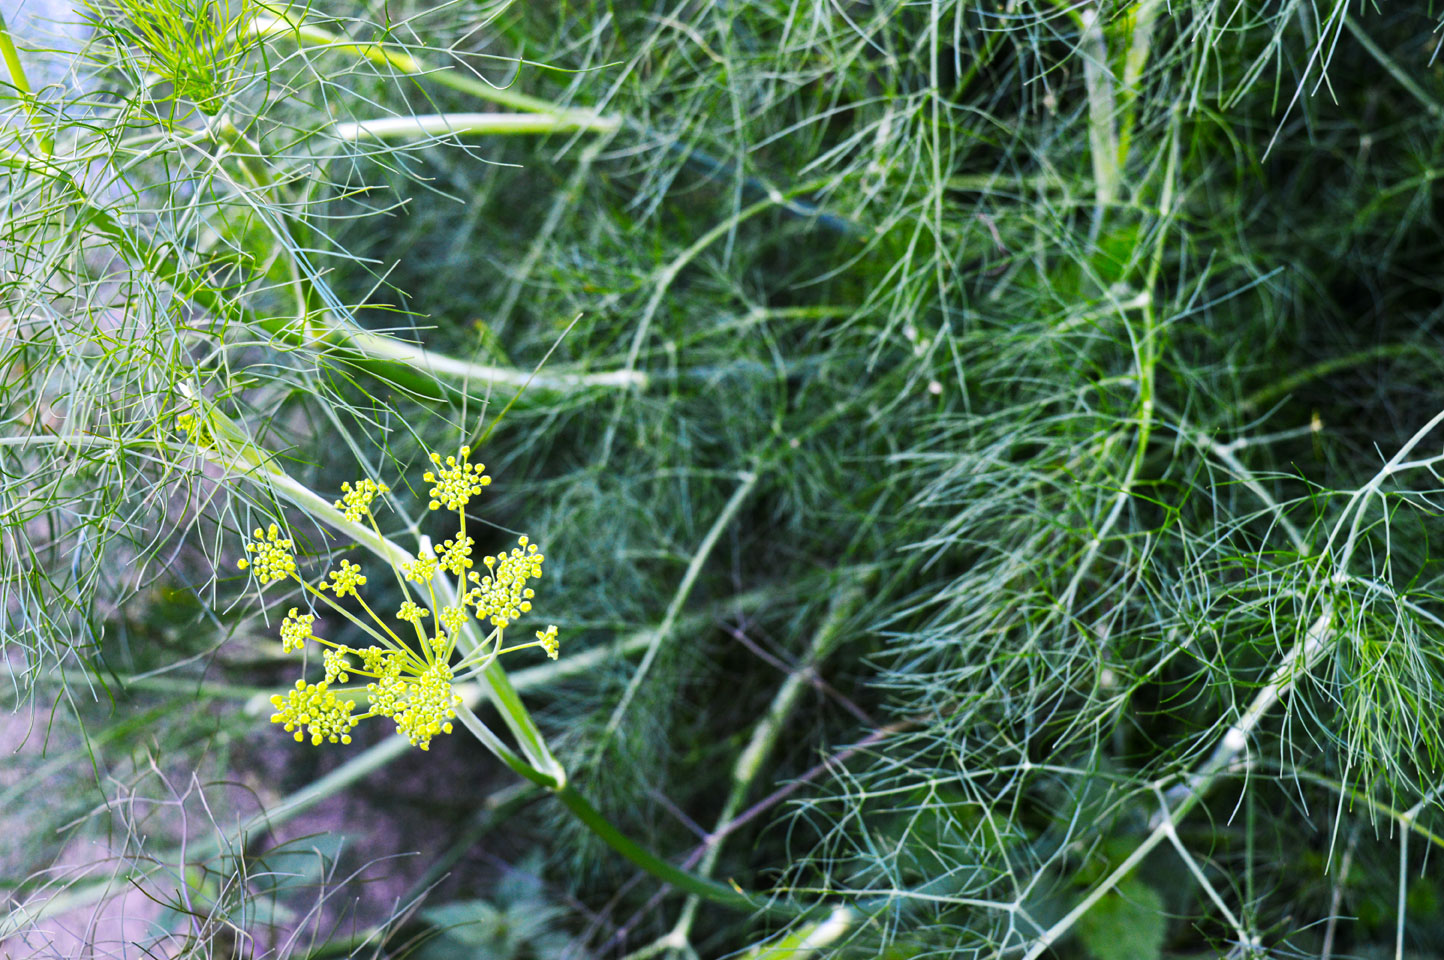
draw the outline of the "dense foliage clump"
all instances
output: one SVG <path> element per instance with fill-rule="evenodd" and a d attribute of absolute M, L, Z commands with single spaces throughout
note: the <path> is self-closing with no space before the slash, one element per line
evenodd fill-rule
<path fill-rule="evenodd" d="M 1444 92 L 1438 12 L 1425 5 L 977 2 L 568 4 L 109 0 L 0 26 L 0 417 L 0 628 L 18 712 L 0 796 L 25 824 L 3 862 L 10 900 L 0 937 L 15 956 L 100 948 L 117 955 L 918 957 L 1429 956 L 1444 949 L 1438 853 L 1444 689 L 1444 594 L 1432 544 L 1443 532 L 1439 180 Z M 384 673 L 370 620 L 341 615 L 296 569 L 352 571 L 367 550 L 402 572 L 371 514 L 373 500 L 412 565 L 452 550 L 504 558 L 523 525 L 548 547 L 545 651 L 562 659 L 501 664 L 455 644 L 399 576 L 371 576 L 367 603 L 406 613 L 420 638 L 385 647 L 441 699 L 408 729 L 423 758 L 324 685 Z M 431 450 L 474 449 L 495 476 L 482 512 L 467 507 L 482 482 Z M 326 680 L 283 694 L 306 645 L 324 645 Z M 337 740 L 321 750 L 266 735 L 271 713 L 300 739 Z M 482 744 L 448 736 L 458 705 Z"/>

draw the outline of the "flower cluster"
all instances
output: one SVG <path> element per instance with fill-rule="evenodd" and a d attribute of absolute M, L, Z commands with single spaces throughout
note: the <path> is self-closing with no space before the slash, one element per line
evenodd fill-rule
<path fill-rule="evenodd" d="M 335 508 L 342 510 L 347 521 L 359 522 L 365 517 L 370 516 L 370 503 L 379 495 L 389 492 L 389 487 L 370 478 L 364 478 L 353 485 L 348 482 L 343 482 L 342 487 L 343 497 L 334 503 Z"/>
<path fill-rule="evenodd" d="M 411 744 L 425 751 L 435 735 L 452 733 L 456 706 L 462 700 L 452 689 L 453 672 L 446 663 L 435 663 L 420 673 L 383 680 L 368 686 L 368 690 L 377 689 L 381 694 L 373 700 L 373 712 L 395 720 L 398 735 L 407 737 Z M 376 707 L 378 701 L 388 706 Z M 384 683 L 389 689 L 380 691 Z"/>
<path fill-rule="evenodd" d="M 518 538 L 518 546 L 507 552 L 483 558 L 488 574 L 483 575 L 476 571 L 471 572 L 468 579 L 472 585 L 462 599 L 464 604 L 474 607 L 479 620 L 489 619 L 495 628 L 504 629 L 522 614 L 530 611 L 534 591 L 526 585 L 529 580 L 541 578 L 544 556 L 538 552 L 538 547 L 525 536 Z"/>
<path fill-rule="evenodd" d="M 323 741 L 333 743 L 351 743 L 349 732 L 358 724 L 360 718 L 352 716 L 355 700 L 341 700 L 325 680 L 316 684 L 309 684 L 299 679 L 285 697 L 274 695 L 271 701 L 277 712 L 271 717 L 271 722 L 284 724 L 284 730 L 294 733 L 296 742 L 304 740 L 304 729 L 309 729 L 312 745 L 320 745 Z"/>
<path fill-rule="evenodd" d="M 430 508 L 456 510 L 459 529 L 454 537 L 420 550 L 414 558 L 396 565 L 396 580 L 404 594 L 394 618 L 413 625 L 415 637 L 404 639 L 369 607 L 360 591 L 368 583 L 359 566 L 345 559 L 315 586 L 298 577 L 293 545 L 274 524 L 264 531 L 257 529 L 239 566 L 252 570 L 262 587 L 284 578 L 296 579 L 309 593 L 379 642 L 359 649 L 315 635 L 315 616 L 291 607 L 280 628 L 284 652 L 303 652 L 312 641 L 320 646 L 324 679 L 313 684 L 300 679 L 292 691 L 271 698 L 276 710 L 272 718 L 300 741 L 350 743 L 350 732 L 363 718 L 384 717 L 394 721 L 397 733 L 424 751 L 436 736 L 451 733 L 461 699 L 454 690 L 456 682 L 477 676 L 499 655 L 537 646 L 554 660 L 558 655 L 557 626 L 535 631 L 535 640 L 507 648 L 503 639 L 506 628 L 531 609 L 535 591 L 530 584 L 541 577 L 544 558 L 537 546 L 522 535 L 514 548 L 481 559 L 486 572 L 472 569 L 475 540 L 466 533 L 466 505 L 490 483 L 482 465 L 469 463 L 469 448 L 461 447 L 458 457 L 429 456 L 435 469 L 423 475 L 432 486 Z M 368 478 L 344 485 L 335 506 L 349 522 L 374 521 L 370 506 L 389 487 Z M 460 597 L 444 605 L 436 599 L 447 574 L 462 578 Z M 477 621 L 491 624 L 489 636 L 472 639 L 458 656 L 456 641 Z M 365 679 L 365 688 L 336 689 L 333 685 L 352 683 L 353 677 Z M 341 602 L 349 598 L 362 610 L 360 614 Z M 353 712 L 362 697 L 367 704 L 366 712 Z"/>
<path fill-rule="evenodd" d="M 460 576 L 473 566 L 471 555 L 474 541 L 471 537 L 459 535 L 454 539 L 449 539 L 434 548 L 440 567 L 455 575 Z"/>
<path fill-rule="evenodd" d="M 283 643 L 283 651 L 287 653 L 302 650 L 306 640 L 310 639 L 315 618 L 309 614 L 298 614 L 298 608 L 292 607 L 283 621 L 280 631 Z"/>
<path fill-rule="evenodd" d="M 209 423 L 204 419 L 194 414 L 186 413 L 178 416 L 176 422 L 177 429 L 183 432 L 189 441 L 204 449 L 214 448 L 215 442 L 210 430 Z"/>
<path fill-rule="evenodd" d="M 479 495 L 484 487 L 491 483 L 491 477 L 484 475 L 485 464 L 472 464 L 468 462 L 470 447 L 462 446 L 459 451 L 459 457 L 446 457 L 444 462 L 439 454 L 431 453 L 430 458 L 437 470 L 424 472 L 423 479 L 434 485 L 430 491 L 431 500 L 428 507 L 432 510 L 438 510 L 443 505 L 450 510 L 462 510 L 473 496 Z"/>
<path fill-rule="evenodd" d="M 401 564 L 401 570 L 407 579 L 421 585 L 430 584 L 437 570 L 437 562 L 430 552 L 422 549 L 415 560 Z"/>
<path fill-rule="evenodd" d="M 280 537 L 279 527 L 273 522 L 264 532 L 261 528 L 255 528 L 252 542 L 246 543 L 245 550 L 251 557 L 238 560 L 238 567 L 243 570 L 250 569 L 262 587 L 294 574 L 297 568 L 294 556 L 294 545 L 292 539 Z"/>
<path fill-rule="evenodd" d="M 556 660 L 559 655 L 559 643 L 557 639 L 557 627 L 553 623 L 544 631 L 537 631 L 536 636 L 538 643 L 545 651 L 550 659 Z"/>
<path fill-rule="evenodd" d="M 421 620 L 429 615 L 429 611 L 409 599 L 403 602 L 396 615 L 396 619 L 419 625 Z"/>
<path fill-rule="evenodd" d="M 346 560 L 342 560 L 339 568 L 329 574 L 331 584 L 321 583 L 317 589 L 323 590 L 330 587 L 334 592 L 339 599 L 348 595 L 358 595 L 356 587 L 363 586 L 367 583 L 367 578 L 361 574 L 359 565 L 355 565 Z"/>

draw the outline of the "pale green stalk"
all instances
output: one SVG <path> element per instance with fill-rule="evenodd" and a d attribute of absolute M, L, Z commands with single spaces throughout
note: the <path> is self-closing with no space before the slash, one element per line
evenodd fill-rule
<path fill-rule="evenodd" d="M 334 359 L 350 363 L 418 395 L 434 399 L 439 376 L 443 397 L 451 394 L 450 380 L 462 383 L 463 390 L 472 384 L 495 385 L 560 393 L 594 389 L 647 388 L 650 380 L 645 373 L 633 370 L 576 373 L 528 371 L 469 362 L 427 350 L 423 347 L 352 325 L 317 322 L 314 316 L 309 323 L 283 317 L 258 317 L 241 308 L 247 322 L 284 344 L 306 348 Z M 183 274 L 176 257 L 159 250 L 89 198 L 78 181 L 60 166 L 0 148 L 0 165 L 23 169 L 64 183 L 76 193 L 77 206 L 86 213 L 93 225 L 116 241 L 122 253 L 143 265 L 155 278 L 203 308 L 214 311 L 226 306 L 225 296 Z M 254 157 L 243 156 L 247 176 L 269 176 Z"/>
<path fill-rule="evenodd" d="M 1162 0 L 1140 0 L 1128 14 L 1124 24 L 1132 24 L 1128 48 L 1125 54 L 1119 96 L 1120 117 L 1118 142 L 1120 170 L 1126 169 L 1136 118 L 1136 105 L 1144 70 L 1150 56 L 1154 28 Z"/>
<path fill-rule="evenodd" d="M 864 919 L 860 911 L 840 905 L 833 908 L 826 918 L 803 924 L 771 944 L 751 949 L 742 956 L 747 960 L 804 960 L 831 955 L 830 948 L 855 928 Z"/>
<path fill-rule="evenodd" d="M 338 322 L 329 310 L 311 308 L 325 302 L 316 288 L 316 281 L 300 267 L 291 253 L 296 247 L 289 222 L 283 221 L 277 225 L 285 234 L 281 239 L 291 261 L 294 281 L 305 288 L 297 297 L 302 310 L 297 320 L 309 339 L 313 337 L 322 342 L 341 342 L 371 358 L 399 363 L 407 367 L 469 383 L 481 383 L 564 392 L 600 387 L 646 388 L 647 377 L 630 369 L 592 374 L 550 374 L 507 369 L 455 359 L 391 337 L 373 333 L 351 323 Z M 275 190 L 274 179 L 260 158 L 260 148 L 241 133 L 227 117 L 216 122 L 214 130 L 217 139 L 232 149 L 251 183 L 260 190 Z"/>
<path fill-rule="evenodd" d="M 445 114 L 428 114 L 381 118 L 336 124 L 332 130 L 339 139 L 351 141 L 369 140 L 422 139 L 467 135 L 551 134 L 596 129 L 572 115 L 537 113 L 458 112 Z"/>
<path fill-rule="evenodd" d="M 1121 181 L 1115 97 L 1106 41 L 1100 14 L 1094 6 L 1087 6 L 1080 12 L 1083 31 L 1080 43 L 1085 83 L 1088 95 L 1088 131 L 1095 186 L 1095 225 L 1100 224 L 1107 208 L 1117 201 Z"/>
<path fill-rule="evenodd" d="M 1423 360 L 1438 363 L 1438 351 L 1432 347 L 1413 343 L 1392 343 L 1372 346 L 1339 356 L 1331 357 L 1287 374 L 1252 393 L 1239 404 L 1240 413 L 1249 414 L 1259 411 L 1290 394 L 1301 386 L 1339 371 L 1371 362 L 1414 354 Z"/>

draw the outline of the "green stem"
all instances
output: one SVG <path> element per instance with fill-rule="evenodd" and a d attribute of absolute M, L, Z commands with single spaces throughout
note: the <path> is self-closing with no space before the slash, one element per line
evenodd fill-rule
<path fill-rule="evenodd" d="M 1413 343 L 1398 344 L 1379 344 L 1342 356 L 1332 357 L 1297 371 L 1251 394 L 1239 404 L 1240 413 L 1250 414 L 1293 392 L 1304 384 L 1342 370 L 1376 360 L 1381 360 L 1411 354 L 1419 354 L 1430 360 L 1437 360 L 1437 350 Z"/>
<path fill-rule="evenodd" d="M 1120 171 L 1126 168 L 1136 116 L 1136 102 L 1143 73 L 1151 51 L 1153 31 L 1160 5 L 1160 0 L 1142 0 L 1130 12 L 1125 22 L 1132 25 L 1130 42 L 1124 59 L 1121 85 L 1119 93 L 1120 112 L 1118 143 L 1118 164 Z"/>
<path fill-rule="evenodd" d="M 612 714 L 606 728 L 593 747 L 593 757 L 597 756 L 617 730 L 657 655 L 662 644 L 669 636 L 700 573 L 722 533 L 731 523 L 737 512 L 755 488 L 758 481 L 758 473 L 740 474 L 741 483 L 720 513 L 696 550 L 666 612 L 662 624 Z"/>
<path fill-rule="evenodd" d="M 12 82 L 20 95 L 22 107 L 25 112 L 38 148 L 43 155 L 47 157 L 53 155 L 54 145 L 52 137 L 40 127 L 35 99 L 10 31 L 2 13 L 0 13 L 0 58 L 4 61 Z"/>
<path fill-rule="evenodd" d="M 530 713 L 523 704 L 506 671 L 498 661 L 493 659 L 482 674 L 485 681 L 484 687 L 491 701 L 506 722 L 528 756 L 557 783 L 566 783 L 566 772 L 550 752 L 540 731 Z"/>
<path fill-rule="evenodd" d="M 644 871 L 678 889 L 739 910 L 767 912 L 787 916 L 793 915 L 793 911 L 756 900 L 735 888 L 680 869 L 668 862 L 659 858 L 621 833 L 598 811 L 569 784 L 553 790 L 562 804 L 607 845 Z"/>
<path fill-rule="evenodd" d="M 1387 817 L 1405 830 L 1413 832 L 1431 844 L 1444 850 L 1444 836 L 1431 830 L 1419 822 L 1418 813 L 1423 804 L 1409 810 L 1401 810 L 1332 778 L 1299 769 L 1291 769 L 1284 775 L 1312 782 L 1342 795 L 1352 802 L 1367 806 L 1372 811 Z"/>
<path fill-rule="evenodd" d="M 648 873 L 677 889 L 738 909 L 751 910 L 762 908 L 790 915 L 791 911 L 766 906 L 736 889 L 680 869 L 655 855 L 623 834 L 570 785 L 538 770 L 500 741 L 469 707 L 462 703 L 457 711 L 458 718 L 466 728 L 515 772 L 537 786 L 550 790 L 582 823 L 611 848 Z"/>
<path fill-rule="evenodd" d="M 1444 105 L 1437 100 L 1405 69 L 1372 40 L 1351 16 L 1345 14 L 1344 25 L 1369 55 L 1375 59 L 1395 81 L 1421 105 L 1433 117 L 1437 119 L 1444 118 Z"/>
<path fill-rule="evenodd" d="M 477 739 L 485 747 L 516 773 L 535 785 L 550 789 L 557 789 L 559 782 L 556 778 L 537 769 L 537 767 L 509 747 L 463 702 L 457 706 L 456 716 L 462 723 Z"/>

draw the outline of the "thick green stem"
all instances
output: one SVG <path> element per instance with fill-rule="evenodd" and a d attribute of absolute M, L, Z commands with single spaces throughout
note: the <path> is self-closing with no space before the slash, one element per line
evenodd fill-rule
<path fill-rule="evenodd" d="M 1081 41 L 1084 76 L 1088 97 L 1088 125 L 1090 149 L 1095 185 L 1096 217 L 1100 224 L 1106 209 L 1116 201 L 1121 180 L 1119 168 L 1119 147 L 1116 123 L 1116 103 L 1105 37 L 1101 17 L 1097 9 L 1090 6 L 1081 12 L 1083 31 Z"/>
<path fill-rule="evenodd" d="M 554 790 L 560 784 L 557 779 L 537 769 L 537 767 L 509 747 L 477 717 L 467 704 L 461 702 L 457 709 L 457 717 L 462 723 L 477 739 L 485 747 L 516 773 L 535 785 Z"/>
<path fill-rule="evenodd" d="M 53 155 L 54 146 L 53 139 L 40 125 L 35 99 L 10 31 L 2 13 L 0 13 L 0 59 L 3 59 L 13 85 L 20 95 L 22 108 L 25 112 L 39 151 L 46 157 Z"/>
<path fill-rule="evenodd" d="M 461 704 L 457 712 L 458 719 L 485 746 L 515 772 L 533 784 L 549 790 L 592 832 L 615 851 L 646 872 L 681 891 L 737 909 L 747 910 L 766 909 L 788 914 L 792 912 L 768 906 L 731 887 L 681 869 L 660 858 L 619 831 L 616 827 L 569 784 L 540 771 L 501 742 L 467 705 Z"/>
<path fill-rule="evenodd" d="M 1126 168 L 1136 116 L 1136 103 L 1144 70 L 1151 52 L 1153 32 L 1161 0 L 1143 0 L 1135 6 L 1124 22 L 1132 27 L 1127 50 L 1124 59 L 1119 104 L 1118 164 L 1120 171 Z"/>
<path fill-rule="evenodd" d="M 536 113 L 459 112 L 455 113 L 389 117 L 337 124 L 333 131 L 338 138 L 351 141 L 409 139 L 470 135 L 550 134 L 590 129 L 577 116 Z"/>

